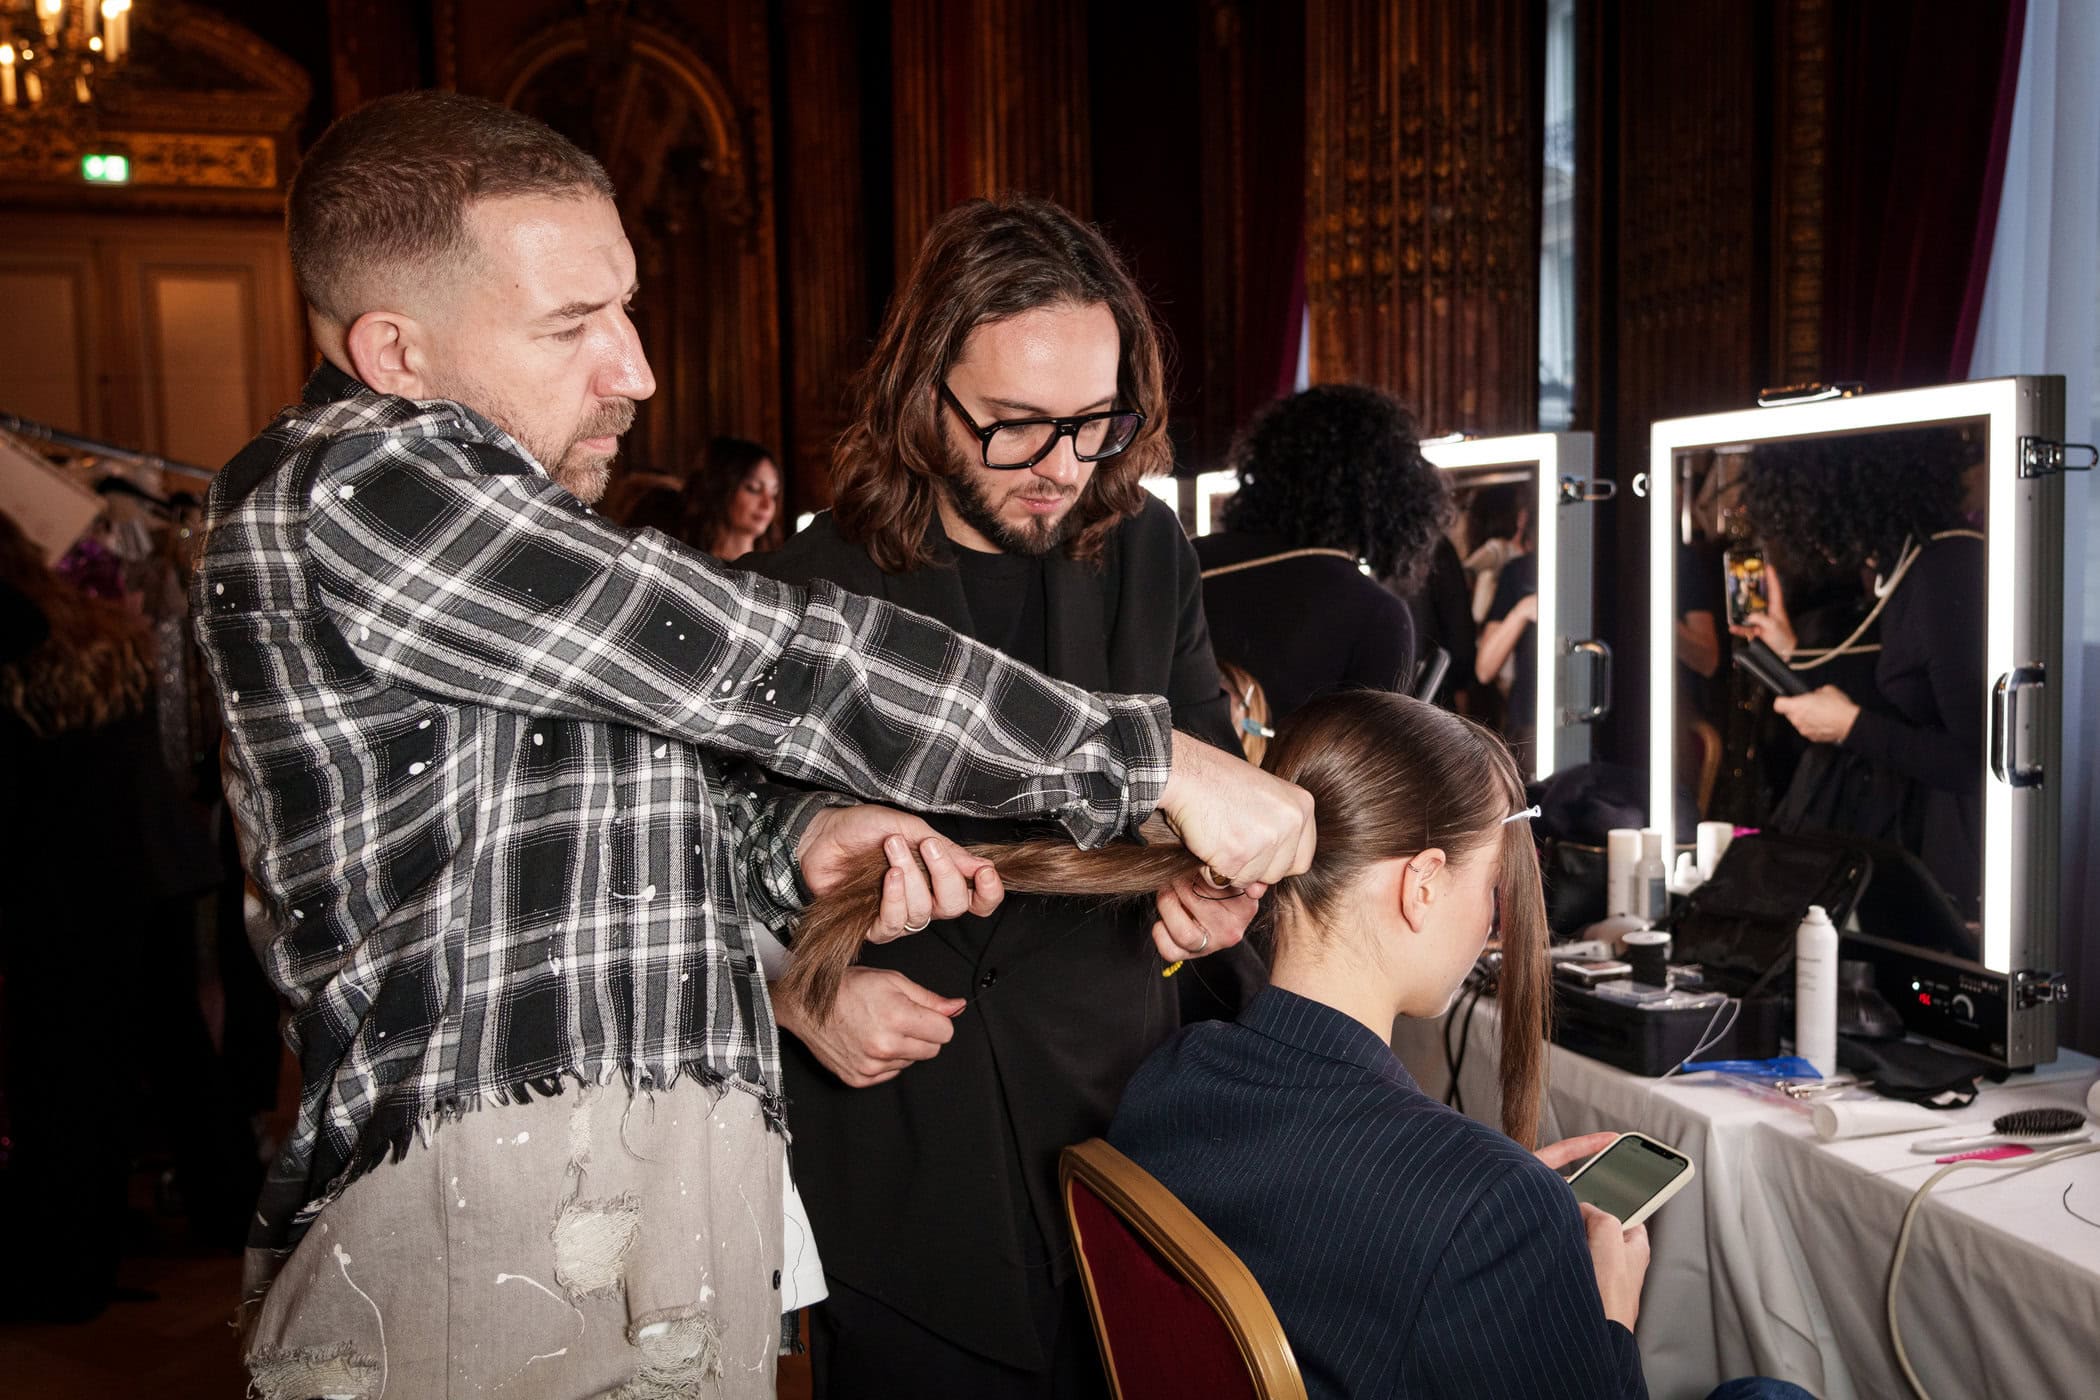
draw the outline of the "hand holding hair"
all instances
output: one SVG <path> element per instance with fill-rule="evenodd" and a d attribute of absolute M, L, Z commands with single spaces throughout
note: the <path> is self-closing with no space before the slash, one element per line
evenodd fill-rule
<path fill-rule="evenodd" d="M 1010 845 L 974 845 L 959 849 L 958 862 L 994 862 L 1001 888 L 1032 893 L 1076 895 L 1110 900 L 1149 897 L 1175 881 L 1200 880 L 1200 862 L 1155 818 L 1142 829 L 1148 845 L 1118 844 L 1087 853 L 1062 840 L 1036 840 Z M 846 973 L 884 905 L 891 871 L 888 856 L 879 849 L 866 850 L 842 868 L 833 892 L 811 905 L 795 928 L 789 972 L 774 986 L 776 998 L 796 1004 L 796 1016 L 819 1026 L 832 1015 Z"/>

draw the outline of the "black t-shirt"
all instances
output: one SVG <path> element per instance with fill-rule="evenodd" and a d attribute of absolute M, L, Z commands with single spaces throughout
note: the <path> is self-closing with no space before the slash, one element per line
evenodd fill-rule
<path fill-rule="evenodd" d="M 1047 608 L 1043 561 L 1040 557 L 1025 554 L 980 552 L 957 545 L 955 552 L 965 598 L 971 613 L 974 638 L 1039 671 L 1048 669 Z"/>
<path fill-rule="evenodd" d="M 1513 655 L 1514 665 L 1513 681 L 1508 700 L 1509 722 L 1505 729 L 1512 734 L 1530 732 L 1535 726 L 1537 674 L 1536 657 L 1536 623 L 1525 625 Z M 1538 566 L 1536 553 L 1527 552 L 1506 564 L 1499 573 L 1495 595 L 1486 620 L 1492 623 L 1507 617 L 1524 598 L 1537 592 Z"/>

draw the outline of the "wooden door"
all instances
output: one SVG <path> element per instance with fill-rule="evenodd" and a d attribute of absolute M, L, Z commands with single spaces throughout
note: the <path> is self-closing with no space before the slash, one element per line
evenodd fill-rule
<path fill-rule="evenodd" d="M 306 362 L 305 336 L 281 233 L 275 222 L 81 216 L 46 220 L 0 220 L 0 294 L 31 313 L 0 364 L 0 406 L 61 428 L 208 468 L 224 464 L 279 408 L 295 399 Z"/>

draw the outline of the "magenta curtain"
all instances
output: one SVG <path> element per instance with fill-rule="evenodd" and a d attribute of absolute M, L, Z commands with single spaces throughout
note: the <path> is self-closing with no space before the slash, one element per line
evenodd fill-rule
<path fill-rule="evenodd" d="M 1825 279 L 1825 365 L 1828 378 L 1863 380 L 1871 392 L 1960 380 L 1967 374 L 1992 246 L 2024 26 L 2025 0 L 1966 0 L 1959 4 L 1913 4 L 1905 0 L 1844 0 L 1832 9 Z"/>

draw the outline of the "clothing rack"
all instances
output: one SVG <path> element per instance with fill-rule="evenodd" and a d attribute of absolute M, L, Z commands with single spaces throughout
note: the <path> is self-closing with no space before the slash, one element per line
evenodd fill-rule
<path fill-rule="evenodd" d="M 171 460 L 65 431 L 0 410 L 0 429 L 23 438 L 130 464 L 209 482 L 218 475 L 215 470 Z"/>

